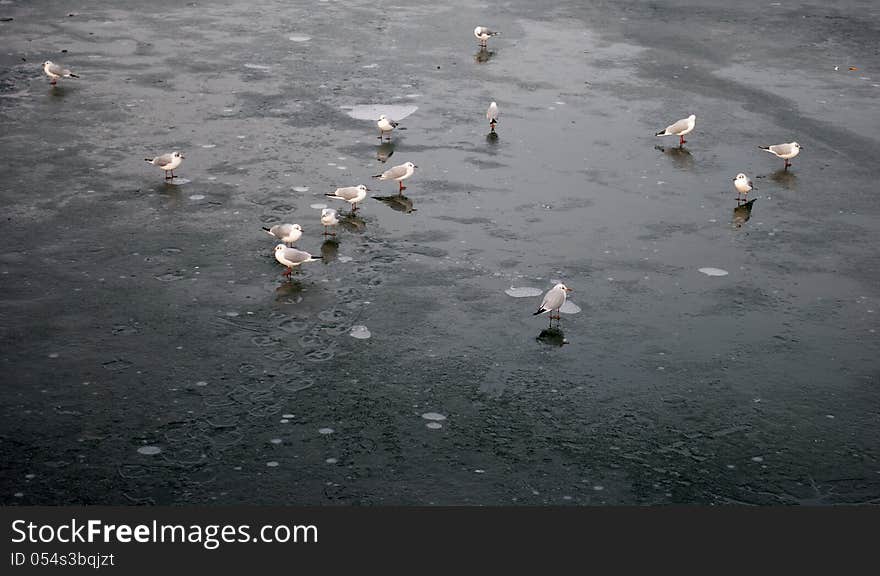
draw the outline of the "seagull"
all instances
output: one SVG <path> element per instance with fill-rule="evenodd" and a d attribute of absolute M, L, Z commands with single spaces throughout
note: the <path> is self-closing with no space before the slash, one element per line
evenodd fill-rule
<path fill-rule="evenodd" d="M 479 45 L 483 47 L 487 47 L 487 41 L 489 37 L 494 36 L 501 33 L 495 31 L 491 31 L 488 27 L 482 26 L 477 26 L 474 30 L 474 35 L 479 41 Z"/>
<path fill-rule="evenodd" d="M 747 196 L 748 192 L 754 189 L 757 189 L 753 184 L 751 180 L 743 173 L 739 173 L 733 180 L 736 189 L 738 193 L 737 195 L 738 199 L 740 194 Z"/>
<path fill-rule="evenodd" d="M 792 142 L 790 143 L 786 143 L 768 146 L 759 146 L 760 149 L 765 150 L 781 158 L 785 161 L 785 165 L 784 169 L 786 169 L 792 164 L 788 161 L 796 156 L 797 156 L 802 148 L 797 142 Z"/>
<path fill-rule="evenodd" d="M 356 210 L 360 202 L 366 197 L 366 193 L 369 189 L 365 185 L 361 184 L 362 185 L 339 188 L 337 188 L 333 194 L 328 193 L 324 195 L 333 198 L 347 201 L 351 206 L 352 211 Z"/>
<path fill-rule="evenodd" d="M 266 231 L 270 235 L 279 239 L 284 243 L 289 245 L 295 243 L 302 235 L 302 227 L 298 224 L 283 223 L 285 224 L 278 224 L 271 227 L 263 227 L 262 229 Z"/>
<path fill-rule="evenodd" d="M 286 271 L 282 273 L 285 276 L 290 276 L 293 267 L 297 267 L 306 262 L 315 261 L 322 258 L 321 256 L 314 256 L 307 252 L 285 246 L 284 244 L 277 244 L 274 250 L 274 254 L 277 261 L 287 267 Z"/>
<path fill-rule="evenodd" d="M 380 132 L 378 138 L 382 139 L 382 138 L 387 132 L 387 137 L 390 141 L 390 136 L 393 129 L 397 127 L 399 123 L 388 118 L 384 114 L 379 117 L 377 124 Z"/>
<path fill-rule="evenodd" d="M 399 182 L 399 192 L 401 193 L 407 187 L 403 185 L 403 180 L 407 179 L 413 175 L 414 169 L 418 167 L 411 162 L 406 162 L 406 163 L 393 167 L 381 174 L 374 175 L 373 178 L 377 178 L 381 180 L 395 180 Z"/>
<path fill-rule="evenodd" d="M 682 119 L 668 126 L 663 130 L 656 133 L 656 136 L 677 135 L 680 137 L 680 146 L 687 142 L 683 137 L 695 128 L 695 115 L 691 114 L 688 118 Z"/>
<path fill-rule="evenodd" d="M 68 69 L 51 61 L 47 61 L 43 63 L 43 71 L 51 80 L 50 85 L 56 85 L 58 78 L 64 77 L 79 78 L 79 76 L 73 73 Z"/>
<path fill-rule="evenodd" d="M 489 106 L 485 117 L 489 120 L 491 131 L 495 133 L 495 126 L 497 123 L 498 112 L 498 108 L 497 104 L 494 100 Z"/>
<path fill-rule="evenodd" d="M 323 208 L 321 215 L 321 223 L 324 227 L 324 235 L 330 235 L 334 236 L 337 234 L 334 232 L 328 232 L 327 229 L 329 227 L 334 227 L 339 224 L 338 215 L 336 210 L 328 208 Z"/>
<path fill-rule="evenodd" d="M 177 177 L 172 173 L 174 169 L 178 168 L 182 161 L 185 157 L 179 152 L 175 151 L 175 152 L 163 154 L 154 158 L 145 158 L 145 161 L 163 169 L 165 172 L 165 180 Z M 168 175 L 169 171 L 171 175 Z"/>
<path fill-rule="evenodd" d="M 551 323 L 554 318 L 558 320 L 561 318 L 560 313 L 560 309 L 566 301 L 566 294 L 573 290 L 567 287 L 564 283 L 558 283 L 545 294 L 541 304 L 537 310 L 533 315 L 539 315 L 549 311 Z M 554 316 L 553 311 L 557 314 Z"/>

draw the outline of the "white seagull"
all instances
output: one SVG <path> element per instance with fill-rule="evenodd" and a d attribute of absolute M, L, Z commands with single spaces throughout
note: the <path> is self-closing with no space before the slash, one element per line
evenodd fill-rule
<path fill-rule="evenodd" d="M 154 158 L 145 158 L 145 161 L 150 163 L 164 170 L 165 172 L 165 179 L 171 179 L 176 177 L 173 172 L 181 163 L 185 157 L 179 152 L 175 150 L 175 152 L 163 154 Z M 170 176 L 168 175 L 170 171 Z"/>
<path fill-rule="evenodd" d="M 79 76 L 73 73 L 68 69 L 51 61 L 47 61 L 43 63 L 43 71 L 51 80 L 50 84 L 54 85 L 57 83 L 57 79 L 64 77 L 79 78 Z"/>
<path fill-rule="evenodd" d="M 403 181 L 409 178 L 413 175 L 414 169 L 418 167 L 411 162 L 406 162 L 406 163 L 393 167 L 386 171 L 380 174 L 374 175 L 373 178 L 377 178 L 381 180 L 396 180 L 399 184 L 399 192 L 401 193 L 407 187 L 403 185 Z"/>
<path fill-rule="evenodd" d="M 489 37 L 501 34 L 496 31 L 491 31 L 488 27 L 482 26 L 477 26 L 474 30 L 474 35 L 478 40 L 480 46 L 485 47 L 487 46 L 487 41 Z"/>
<path fill-rule="evenodd" d="M 558 320 L 561 318 L 560 313 L 560 309 L 565 302 L 567 293 L 573 291 L 563 283 L 558 283 L 545 294 L 539 308 L 532 315 L 539 315 L 549 311 L 551 322 L 554 318 Z M 554 316 L 553 311 L 557 314 Z"/>
<path fill-rule="evenodd" d="M 329 208 L 323 208 L 321 215 L 321 223 L 324 227 L 324 234 L 336 236 L 336 232 L 327 232 L 328 227 L 332 228 L 339 224 L 338 215 L 336 210 Z"/>
<path fill-rule="evenodd" d="M 315 261 L 322 258 L 321 256 L 314 256 L 307 252 L 285 246 L 284 244 L 277 244 L 274 250 L 275 257 L 278 262 L 287 267 L 286 271 L 282 273 L 285 276 L 290 276 L 293 267 L 297 267 L 306 262 Z"/>
<path fill-rule="evenodd" d="M 367 191 L 369 190 L 365 185 L 361 184 L 362 185 L 338 188 L 337 188 L 334 193 L 327 193 L 324 195 L 331 198 L 340 199 L 350 203 L 352 211 L 357 209 L 358 205 L 366 196 Z"/>
<path fill-rule="evenodd" d="M 695 115 L 691 114 L 688 118 L 682 119 L 668 126 L 663 130 L 656 133 L 656 136 L 676 135 L 680 137 L 680 146 L 687 142 L 684 138 L 685 135 L 690 133 L 695 128 Z"/>
<path fill-rule="evenodd" d="M 792 164 L 788 161 L 797 156 L 802 148 L 797 142 L 793 142 L 789 143 L 786 143 L 768 146 L 759 146 L 760 149 L 765 150 L 784 160 L 785 161 L 785 165 L 784 169 L 786 169 Z"/>
<path fill-rule="evenodd" d="M 268 234 L 277 238 L 282 242 L 289 245 L 294 243 L 302 237 L 302 227 L 298 224 L 283 223 L 263 228 Z"/>
<path fill-rule="evenodd" d="M 739 173 L 733 180 L 735 187 L 737 191 L 737 198 L 741 194 L 745 196 L 753 189 L 757 189 L 753 184 L 751 180 L 743 173 Z"/>
<path fill-rule="evenodd" d="M 377 124 L 379 131 L 379 138 L 382 139 L 387 133 L 387 139 L 391 140 L 390 139 L 392 130 L 397 127 L 399 123 L 388 118 L 383 114 L 378 118 Z"/>
<path fill-rule="evenodd" d="M 485 117 L 489 120 L 491 131 L 495 133 L 495 126 L 497 123 L 498 112 L 498 108 L 497 104 L 494 100 L 489 106 Z"/>

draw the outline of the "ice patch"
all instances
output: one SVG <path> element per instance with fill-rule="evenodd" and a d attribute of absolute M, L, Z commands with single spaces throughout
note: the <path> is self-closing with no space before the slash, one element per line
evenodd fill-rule
<path fill-rule="evenodd" d="M 428 422 L 425 426 L 429 429 L 440 429 L 444 426 L 438 422 Z"/>
<path fill-rule="evenodd" d="M 512 297 L 518 298 L 527 297 L 533 297 L 541 295 L 543 293 L 540 289 L 529 287 L 511 287 L 504 291 L 507 294 Z"/>
<path fill-rule="evenodd" d="M 310 208 L 315 209 L 322 209 L 327 208 L 327 204 L 320 203 L 310 204 Z"/>
<path fill-rule="evenodd" d="M 296 186 L 292 188 L 295 192 L 299 192 L 303 193 L 308 191 L 310 187 L 304 186 Z"/>
<path fill-rule="evenodd" d="M 354 258 L 350 256 L 340 256 L 336 259 L 340 262 L 343 263 L 351 262 Z"/>
<path fill-rule="evenodd" d="M 187 184 L 191 182 L 191 180 L 184 178 L 178 178 L 174 177 L 176 178 L 167 181 L 168 184 L 173 185 L 182 185 Z"/>
<path fill-rule="evenodd" d="M 328 435 L 334 433 L 334 429 L 327 427 L 323 428 L 318 429 L 319 434 L 326 435 Z"/>
<path fill-rule="evenodd" d="M 277 467 L 279 466 L 279 462 L 275 461 L 270 461 L 266 463 L 267 468 L 268 467 Z"/>
<path fill-rule="evenodd" d="M 367 327 L 363 325 L 356 325 L 351 327 L 350 336 L 359 339 L 367 339 L 371 337 L 371 334 Z"/>
<path fill-rule="evenodd" d="M 339 461 L 335 458 L 328 458 L 324 461 L 328 464 L 335 464 Z"/>
<path fill-rule="evenodd" d="M 292 419 L 296 417 L 295 416 L 294 414 L 284 414 L 283 413 L 282 418 L 288 419 Z"/>
<path fill-rule="evenodd" d="M 243 65 L 246 68 L 258 70 L 267 71 L 271 69 L 271 66 L 256 64 L 247 63 Z"/>
<path fill-rule="evenodd" d="M 570 300 L 566 300 L 562 306 L 559 311 L 566 314 L 576 314 L 581 312 L 581 308 Z"/>
<path fill-rule="evenodd" d="M 195 386 L 204 387 L 208 385 L 208 382 L 206 381 L 197 381 L 195 384 Z"/>
<path fill-rule="evenodd" d="M 373 64 L 363 65 L 362 68 L 365 69 L 374 69 L 379 67 L 380 66 L 376 63 L 371 63 Z"/>
<path fill-rule="evenodd" d="M 728 275 L 728 271 L 719 268 L 709 267 L 705 267 L 698 270 L 698 271 L 709 276 L 724 276 Z"/>
<path fill-rule="evenodd" d="M 139 448 L 138 447 L 137 452 L 143 455 L 157 455 L 162 451 L 160 447 L 156 446 L 143 446 Z"/>
<path fill-rule="evenodd" d="M 207 149 L 215 148 L 216 146 L 216 144 L 204 144 L 200 147 Z"/>
<path fill-rule="evenodd" d="M 192 200 L 196 201 L 205 199 L 205 196 L 203 195 L 195 194 L 197 195 L 193 195 L 189 196 L 189 199 Z"/>
<path fill-rule="evenodd" d="M 270 440 L 270 443 L 275 444 L 280 444 L 282 443 L 282 439 L 278 438 L 274 438 Z"/>
<path fill-rule="evenodd" d="M 399 121 L 414 113 L 418 108 L 417 106 L 407 105 L 397 105 L 370 104 L 362 105 L 346 106 L 342 107 L 350 117 L 361 120 L 368 120 L 377 121 L 379 117 L 383 114 L 396 121 Z"/>
<path fill-rule="evenodd" d="M 446 420 L 446 416 L 435 412 L 429 412 L 421 414 L 421 418 L 432 421 L 442 421 Z"/>
<path fill-rule="evenodd" d="M 310 36 L 298 34 L 295 34 L 288 37 L 288 40 L 300 43 L 309 41 L 311 38 Z"/>

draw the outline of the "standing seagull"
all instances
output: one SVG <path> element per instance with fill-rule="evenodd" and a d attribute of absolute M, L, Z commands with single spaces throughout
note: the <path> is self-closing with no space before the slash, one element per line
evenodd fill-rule
<path fill-rule="evenodd" d="M 327 208 L 323 208 L 321 215 L 321 223 L 324 227 L 324 235 L 331 235 L 335 237 L 336 233 L 327 231 L 328 227 L 336 227 L 339 223 L 337 210 Z"/>
<path fill-rule="evenodd" d="M 498 112 L 498 108 L 497 104 L 494 100 L 489 106 L 485 117 L 489 120 L 491 131 L 495 133 L 495 126 L 497 123 Z"/>
<path fill-rule="evenodd" d="M 407 187 L 403 185 L 403 180 L 407 179 L 413 175 L 414 169 L 418 167 L 411 162 L 406 162 L 406 163 L 393 167 L 386 171 L 380 174 L 374 175 L 373 178 L 377 178 L 381 180 L 395 180 L 399 182 L 399 192 L 401 193 Z"/>
<path fill-rule="evenodd" d="M 691 114 L 688 118 L 682 119 L 668 126 L 663 130 L 656 133 L 656 136 L 678 135 L 680 138 L 680 146 L 687 142 L 683 137 L 695 128 L 695 115 Z"/>
<path fill-rule="evenodd" d="M 746 197 L 749 192 L 754 189 L 757 189 L 753 184 L 751 180 L 743 173 L 739 173 L 733 180 L 735 187 L 737 191 L 737 196 L 738 200 L 741 194 Z"/>
<path fill-rule="evenodd" d="M 488 27 L 482 26 L 477 26 L 474 30 L 474 36 L 478 39 L 480 47 L 486 47 L 488 38 L 497 35 L 501 33 L 495 31 L 491 31 Z"/>
<path fill-rule="evenodd" d="M 270 235 L 275 237 L 285 244 L 290 245 L 299 240 L 302 235 L 302 227 L 298 224 L 285 223 L 261 228 L 264 230 Z"/>
<path fill-rule="evenodd" d="M 361 184 L 362 185 L 339 188 L 337 188 L 333 194 L 327 193 L 324 195 L 326 196 L 347 201 L 351 206 L 351 210 L 354 211 L 357 209 L 358 205 L 366 196 L 368 189 L 366 186 Z"/>
<path fill-rule="evenodd" d="M 785 164 L 784 169 L 786 169 L 792 164 L 788 161 L 798 155 L 802 147 L 796 142 L 792 142 L 790 143 L 786 143 L 768 146 L 759 146 L 760 149 L 765 150 L 784 160 Z"/>
<path fill-rule="evenodd" d="M 63 77 L 78 78 L 80 77 L 69 70 L 51 61 L 47 61 L 43 63 L 43 71 L 51 80 L 50 85 L 56 85 L 57 79 Z"/>
<path fill-rule="evenodd" d="M 172 173 L 181 163 L 184 157 L 180 152 L 174 151 L 176 152 L 163 154 L 154 158 L 145 158 L 145 161 L 150 163 L 164 170 L 166 180 L 177 177 Z"/>
<path fill-rule="evenodd" d="M 378 138 L 382 139 L 384 135 L 388 134 L 387 135 L 387 139 L 390 140 L 393 129 L 397 127 L 399 123 L 388 118 L 383 114 L 378 118 L 377 125 L 379 130 L 379 134 Z"/>
<path fill-rule="evenodd" d="M 321 256 L 312 256 L 310 253 L 293 248 L 289 248 L 283 244 L 277 244 L 274 250 L 275 257 L 278 262 L 287 267 L 286 271 L 282 273 L 285 276 L 290 276 L 293 267 L 297 267 L 306 262 L 315 261 L 322 258 Z"/>
<path fill-rule="evenodd" d="M 554 318 L 558 320 L 561 318 L 560 313 L 560 309 L 566 301 L 566 294 L 573 290 L 569 288 L 563 283 L 558 283 L 545 294 L 541 304 L 537 310 L 533 315 L 539 315 L 549 311 L 551 323 Z M 553 311 L 557 314 L 554 316 Z"/>

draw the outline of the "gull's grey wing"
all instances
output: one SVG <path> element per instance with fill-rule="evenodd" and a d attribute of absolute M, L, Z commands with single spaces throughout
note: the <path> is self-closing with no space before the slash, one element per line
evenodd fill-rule
<path fill-rule="evenodd" d="M 540 307 L 549 310 L 554 310 L 561 307 L 565 300 L 565 295 L 563 291 L 554 289 L 550 289 L 545 296 Z"/>
<path fill-rule="evenodd" d="M 357 196 L 359 192 L 357 187 L 346 187 L 337 189 L 335 193 L 337 197 L 347 200 L 351 200 Z"/>
<path fill-rule="evenodd" d="M 292 248 L 285 248 L 282 252 L 283 257 L 288 261 L 294 264 L 300 264 L 307 261 L 311 259 L 311 255 L 307 252 L 302 251 Z"/>
<path fill-rule="evenodd" d="M 399 178 L 405 175 L 407 171 L 406 165 L 400 165 L 391 168 L 383 173 L 382 176 L 383 179 L 392 179 Z"/>
<path fill-rule="evenodd" d="M 162 167 L 171 164 L 173 160 L 173 157 L 171 153 L 167 153 L 161 155 L 154 158 L 153 163 L 157 166 Z"/>
<path fill-rule="evenodd" d="M 293 225 L 288 223 L 283 224 L 275 225 L 270 228 L 270 233 L 279 238 L 288 236 L 289 234 L 293 232 Z"/>
<path fill-rule="evenodd" d="M 778 155 L 785 155 L 790 154 L 794 152 L 794 148 L 790 143 L 781 144 L 769 146 L 769 150 Z"/>
<path fill-rule="evenodd" d="M 666 128 L 666 132 L 669 134 L 677 135 L 682 132 L 688 128 L 688 119 L 681 119 Z"/>
<path fill-rule="evenodd" d="M 55 63 L 52 63 L 46 67 L 49 72 L 56 75 L 61 76 L 65 76 L 63 75 L 69 74 L 70 71 Z"/>

